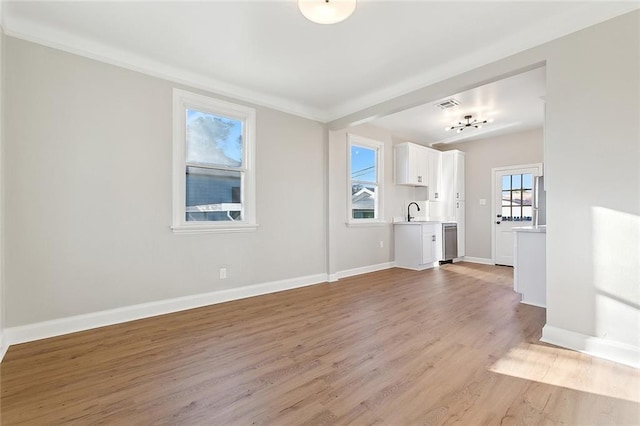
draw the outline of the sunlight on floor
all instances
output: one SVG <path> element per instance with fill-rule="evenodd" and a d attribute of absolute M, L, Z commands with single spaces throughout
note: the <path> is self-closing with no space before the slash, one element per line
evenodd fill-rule
<path fill-rule="evenodd" d="M 506 283 L 512 286 L 511 275 L 507 277 L 503 274 L 496 273 L 491 270 L 492 269 L 479 267 L 475 264 L 470 265 L 466 263 L 443 264 L 440 268 L 444 270 L 482 281 L 493 283 L 503 284 Z"/>
<path fill-rule="evenodd" d="M 609 397 L 640 403 L 640 370 L 572 351 L 540 344 L 522 343 L 506 354 L 491 366 L 489 370 L 497 373 L 576 390 Z M 607 368 L 597 368 L 601 364 Z"/>

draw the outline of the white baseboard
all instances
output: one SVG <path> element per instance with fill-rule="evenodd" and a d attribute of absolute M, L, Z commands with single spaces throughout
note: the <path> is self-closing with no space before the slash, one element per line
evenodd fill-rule
<path fill-rule="evenodd" d="M 7 342 L 6 336 L 4 332 L 0 332 L 0 362 L 2 361 L 8 349 L 9 345 Z"/>
<path fill-rule="evenodd" d="M 494 265 L 493 261 L 492 259 L 484 258 L 472 257 L 464 256 L 461 260 L 466 262 L 482 264 L 490 265 Z"/>
<path fill-rule="evenodd" d="M 334 277 L 333 281 L 352 276 L 389 269 L 395 266 L 395 262 L 387 262 L 385 263 L 350 269 L 349 270 L 339 271 L 335 274 L 330 275 L 329 280 L 330 282 Z"/>
<path fill-rule="evenodd" d="M 638 368 L 640 368 L 640 348 L 635 346 L 601 338 L 587 335 L 548 325 L 543 326 L 541 341 L 574 350 L 594 356 Z"/>
<path fill-rule="evenodd" d="M 327 274 L 317 274 L 308 276 L 265 283 L 237 288 L 220 290 L 213 292 L 158 301 L 124 307 L 26 325 L 7 328 L 2 338 L 2 344 L 5 346 L 27 342 L 61 335 L 136 320 L 200 307 L 245 298 L 327 282 Z"/>

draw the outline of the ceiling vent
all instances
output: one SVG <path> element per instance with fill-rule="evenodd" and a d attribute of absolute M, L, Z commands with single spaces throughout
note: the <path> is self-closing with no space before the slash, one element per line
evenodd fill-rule
<path fill-rule="evenodd" d="M 451 108 L 460 105 L 460 102 L 455 99 L 451 98 L 434 105 L 443 110 Z"/>

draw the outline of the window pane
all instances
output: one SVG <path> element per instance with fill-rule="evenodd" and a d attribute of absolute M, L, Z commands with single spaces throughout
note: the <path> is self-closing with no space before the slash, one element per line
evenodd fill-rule
<path fill-rule="evenodd" d="M 502 207 L 502 219 L 503 221 L 507 221 L 511 220 L 511 208 L 509 207 Z"/>
<path fill-rule="evenodd" d="M 515 206 L 520 206 L 522 203 L 522 191 L 520 190 L 513 190 L 512 193 L 512 204 Z"/>
<path fill-rule="evenodd" d="M 221 221 L 242 220 L 242 197 L 241 193 L 242 183 L 242 172 L 222 170 L 217 170 L 195 167 L 186 167 L 186 221 Z"/>
<path fill-rule="evenodd" d="M 503 206 L 507 206 L 511 205 L 511 191 L 507 191 L 502 191 L 502 204 Z"/>
<path fill-rule="evenodd" d="M 532 204 L 532 190 L 530 189 L 526 189 L 528 190 L 523 190 L 523 195 L 522 204 L 526 206 L 531 206 Z"/>
<path fill-rule="evenodd" d="M 369 182 L 376 182 L 376 150 L 359 146 L 353 145 L 351 147 L 351 179 L 354 180 Z"/>
<path fill-rule="evenodd" d="M 519 206 L 513 206 L 512 209 L 512 220 L 515 221 L 520 221 L 521 219 L 521 207 Z"/>
<path fill-rule="evenodd" d="M 354 184 L 352 187 L 352 219 L 375 219 L 375 214 L 377 187 L 376 185 L 364 185 Z"/>
<path fill-rule="evenodd" d="M 530 206 L 526 206 L 522 208 L 523 210 L 523 220 L 528 221 L 532 221 L 532 207 Z"/>
<path fill-rule="evenodd" d="M 519 175 L 512 175 L 512 189 L 520 189 L 521 187 L 521 175 L 517 174 Z"/>
<path fill-rule="evenodd" d="M 533 178 L 532 174 L 523 174 L 522 177 L 522 188 L 525 189 L 530 189 L 534 188 L 532 186 Z"/>
<path fill-rule="evenodd" d="M 503 176 L 502 179 L 502 189 L 505 190 L 510 190 L 511 188 L 511 176 L 509 175 L 507 176 Z"/>
<path fill-rule="evenodd" d="M 187 109 L 187 128 L 186 141 L 187 147 L 186 162 L 233 167 L 242 167 L 243 133 L 243 122 L 239 120 L 193 110 Z"/>

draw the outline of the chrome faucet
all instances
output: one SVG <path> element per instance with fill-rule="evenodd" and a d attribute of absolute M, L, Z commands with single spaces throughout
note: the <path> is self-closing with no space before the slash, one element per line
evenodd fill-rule
<path fill-rule="evenodd" d="M 420 210 L 420 209 L 419 205 L 415 202 L 410 202 L 407 208 L 407 222 L 410 222 L 413 217 L 410 214 L 410 209 L 411 205 L 415 205 L 417 208 L 418 213 Z"/>

